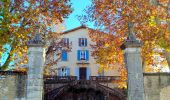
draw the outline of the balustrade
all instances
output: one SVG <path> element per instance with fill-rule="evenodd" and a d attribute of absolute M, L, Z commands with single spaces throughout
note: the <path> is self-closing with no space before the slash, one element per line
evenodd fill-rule
<path fill-rule="evenodd" d="M 77 80 L 77 77 L 75 76 L 45 76 L 44 78 L 44 82 L 47 83 L 65 83 L 75 81 Z M 90 80 L 87 81 L 89 81 L 100 82 L 98 83 L 103 82 L 101 83 L 106 82 L 110 82 L 115 81 L 120 79 L 120 77 L 118 76 L 90 76 Z M 87 80 L 82 80 L 85 81 Z"/>

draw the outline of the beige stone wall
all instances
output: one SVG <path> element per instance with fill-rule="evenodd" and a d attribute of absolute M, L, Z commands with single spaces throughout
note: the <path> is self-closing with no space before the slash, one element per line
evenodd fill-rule
<path fill-rule="evenodd" d="M 144 76 L 144 80 L 145 94 L 146 100 L 170 100 L 170 93 L 169 95 L 170 91 L 170 73 L 145 73 Z"/>
<path fill-rule="evenodd" d="M 26 100 L 26 76 L 24 76 L 22 75 L 23 76 L 18 75 L 20 76 L 16 75 L 0 75 L 0 100 Z"/>
<path fill-rule="evenodd" d="M 170 86 L 169 86 L 162 88 L 160 92 L 160 100 L 170 100 Z"/>

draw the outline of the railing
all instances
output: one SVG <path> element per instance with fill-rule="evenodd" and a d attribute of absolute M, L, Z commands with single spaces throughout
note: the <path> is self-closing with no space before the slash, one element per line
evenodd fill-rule
<path fill-rule="evenodd" d="M 120 79 L 120 77 L 118 76 L 90 76 L 90 80 L 92 81 L 99 82 L 110 82 L 115 81 Z"/>
<path fill-rule="evenodd" d="M 46 84 L 55 83 L 66 83 L 74 81 L 78 80 L 77 79 L 77 77 L 75 76 L 46 76 L 44 77 L 44 81 Z M 104 83 L 108 82 L 112 82 L 120 79 L 120 77 L 118 76 L 90 76 L 89 82 L 90 81 L 99 82 L 100 84 L 100 82 Z M 84 81 L 86 81 L 85 79 Z"/>
<path fill-rule="evenodd" d="M 89 64 L 89 61 L 85 60 L 81 60 L 76 62 L 78 63 L 76 64 Z"/>
<path fill-rule="evenodd" d="M 45 76 L 44 78 L 44 82 L 48 84 L 49 83 L 65 83 L 74 81 L 78 78 L 75 76 Z"/>

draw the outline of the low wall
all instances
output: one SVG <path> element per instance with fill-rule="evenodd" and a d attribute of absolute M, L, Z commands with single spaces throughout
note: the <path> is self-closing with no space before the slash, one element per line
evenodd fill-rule
<path fill-rule="evenodd" d="M 0 71 L 0 100 L 26 100 L 26 75 L 25 73 L 10 71 Z"/>
<path fill-rule="evenodd" d="M 26 73 L 6 71 L 0 71 L 0 100 L 26 100 L 26 80 L 27 78 Z M 144 73 L 144 84 L 146 100 L 169 100 L 170 96 L 170 73 Z M 102 84 L 111 87 L 113 87 L 112 84 Z M 63 85 L 59 85 L 57 86 L 61 86 Z M 54 85 L 53 88 L 55 87 Z"/>
<path fill-rule="evenodd" d="M 169 95 L 170 91 L 170 73 L 144 73 L 144 82 L 145 94 L 146 100 L 170 100 L 170 93 Z"/>

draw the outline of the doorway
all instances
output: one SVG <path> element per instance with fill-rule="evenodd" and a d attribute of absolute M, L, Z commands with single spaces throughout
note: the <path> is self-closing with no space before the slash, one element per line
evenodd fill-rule
<path fill-rule="evenodd" d="M 81 67 L 83 68 L 79 68 L 79 76 L 80 80 L 86 80 L 87 68 Z"/>

